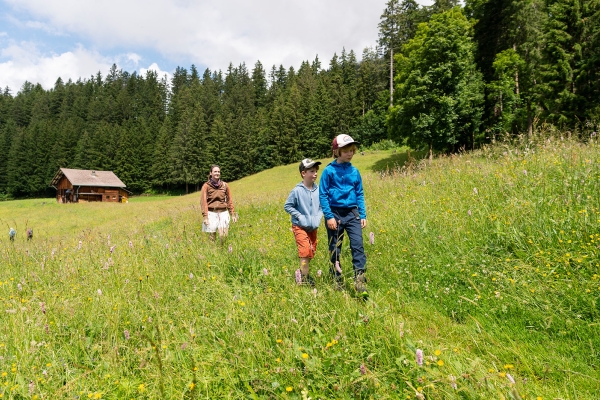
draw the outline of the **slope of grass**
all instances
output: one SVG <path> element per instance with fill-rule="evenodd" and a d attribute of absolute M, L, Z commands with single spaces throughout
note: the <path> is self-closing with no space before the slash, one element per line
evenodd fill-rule
<path fill-rule="evenodd" d="M 325 228 L 319 231 L 319 253 L 311 266 L 317 281 L 315 290 L 294 285 L 295 247 L 283 201 L 299 177 L 296 165 L 275 168 L 230 184 L 240 217 L 224 247 L 211 242 L 201 232 L 198 194 L 173 198 L 134 199 L 128 204 L 57 205 L 51 200 L 30 200 L 0 203 L 0 221 L 18 229 L 17 241 L 10 243 L 7 234 L 0 237 L 0 394 L 5 398 L 309 398 L 550 399 L 594 399 L 600 389 L 598 366 L 600 278 L 598 255 L 600 217 L 598 191 L 600 154 L 596 143 L 584 144 L 550 138 L 543 142 L 491 147 L 474 153 L 419 161 L 406 155 L 382 151 L 357 155 L 353 163 L 363 172 L 369 223 L 365 231 L 371 300 L 362 303 L 353 296 L 349 250 L 345 244 L 342 266 L 347 279 L 345 292 L 334 291 L 328 274 Z M 33 242 L 24 241 L 26 224 L 36 229 Z M 417 349 L 425 354 L 421 366 L 416 361 Z M 374 233 L 374 245 L 368 244 L 368 232 Z"/>

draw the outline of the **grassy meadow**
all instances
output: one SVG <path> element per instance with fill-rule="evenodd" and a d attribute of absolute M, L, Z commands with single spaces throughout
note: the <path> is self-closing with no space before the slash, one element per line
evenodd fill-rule
<path fill-rule="evenodd" d="M 354 296 L 349 247 L 344 244 L 342 266 L 346 279 L 346 291 L 334 291 L 328 270 L 325 227 L 320 228 L 318 254 L 310 266 L 317 288 L 294 285 L 297 256 L 288 216 L 282 208 L 289 191 L 300 179 L 296 165 L 280 167 L 230 183 L 239 220 L 223 247 L 210 241 L 201 231 L 199 195 L 133 198 L 128 204 L 56 204 L 52 198 L 0 203 L 0 371 L 0 398 L 7 399 L 355 399 L 595 399 L 600 391 L 600 183 L 600 152 L 597 142 L 584 144 L 555 136 L 507 144 L 499 143 L 475 152 L 423 160 L 395 151 L 368 151 L 352 160 L 362 173 L 367 201 L 368 223 L 365 233 L 370 300 L 363 302 Z M 15 243 L 9 241 L 8 226 L 18 229 Z M 34 228 L 34 240 L 25 241 L 26 227 Z"/>

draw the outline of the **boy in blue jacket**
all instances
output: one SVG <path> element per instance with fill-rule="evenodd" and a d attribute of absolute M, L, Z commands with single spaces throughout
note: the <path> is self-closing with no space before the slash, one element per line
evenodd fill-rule
<path fill-rule="evenodd" d="M 350 162 L 356 152 L 358 143 L 349 136 L 342 133 L 333 139 L 332 146 L 334 160 L 324 168 L 320 182 L 320 201 L 326 222 L 328 236 L 331 267 L 338 288 L 342 288 L 342 272 L 340 264 L 340 254 L 344 233 L 349 237 L 355 281 L 355 289 L 359 295 L 366 297 L 367 295 L 365 272 L 366 256 L 364 251 L 362 231 L 367 225 L 365 201 L 361 176 L 359 172 Z"/>
<path fill-rule="evenodd" d="M 309 264 L 315 253 L 317 244 L 317 231 L 323 214 L 321 208 L 319 198 L 319 188 L 316 183 L 318 169 L 321 162 L 317 162 L 310 159 L 303 159 L 299 165 L 299 169 L 302 181 L 293 188 L 286 201 L 284 207 L 285 211 L 291 215 L 292 230 L 294 234 L 300 260 L 300 273 L 296 278 L 298 283 L 307 283 L 314 287 L 314 281 L 309 274 Z"/>

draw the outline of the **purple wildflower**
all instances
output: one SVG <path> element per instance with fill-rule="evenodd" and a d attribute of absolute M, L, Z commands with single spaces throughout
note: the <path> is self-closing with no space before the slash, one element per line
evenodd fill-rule
<path fill-rule="evenodd" d="M 515 384 L 515 381 L 513 377 L 508 373 L 506 373 L 506 376 L 507 378 L 511 384 Z"/>
<path fill-rule="evenodd" d="M 416 361 L 419 367 L 423 365 L 423 351 L 420 349 L 416 349 Z"/>
<path fill-rule="evenodd" d="M 21 283 L 20 282 L 17 286 L 18 290 L 21 291 L 23 290 Z"/>
<path fill-rule="evenodd" d="M 130 338 L 130 334 L 128 330 L 126 328 L 124 331 L 124 336 L 126 340 L 129 340 Z"/>
<path fill-rule="evenodd" d="M 102 292 L 101 289 L 97 289 L 97 292 L 98 296 L 102 296 Z"/>
<path fill-rule="evenodd" d="M 189 276 L 189 278 L 190 280 L 194 278 L 193 272 L 192 274 L 190 271 Z"/>
<path fill-rule="evenodd" d="M 231 243 L 228 247 L 228 252 L 231 253 L 232 253 L 232 249 L 233 251 Z"/>
<path fill-rule="evenodd" d="M 40 302 L 40 307 L 43 314 L 46 314 L 45 304 L 44 302 Z"/>
<path fill-rule="evenodd" d="M 315 287 L 313 290 L 313 295 L 316 296 L 317 294 L 317 290 Z"/>
<path fill-rule="evenodd" d="M 266 275 L 268 275 L 269 272 L 267 268 L 264 268 L 263 270 L 263 274 Z"/>
<path fill-rule="evenodd" d="M 78 249 L 80 250 L 82 246 L 82 241 L 80 240 L 78 244 Z"/>
<path fill-rule="evenodd" d="M 472 214 L 471 210 L 469 208 L 468 212 L 468 216 L 471 216 Z"/>
<path fill-rule="evenodd" d="M 129 247 L 132 248 L 133 248 L 133 244 L 132 241 L 129 241 Z"/>
<path fill-rule="evenodd" d="M 300 269 L 297 269 L 295 272 L 295 280 L 297 284 L 301 284 L 302 280 L 302 275 Z"/>
<path fill-rule="evenodd" d="M 474 194 L 477 195 L 478 193 L 478 191 L 476 187 L 473 189 Z"/>
<path fill-rule="evenodd" d="M 34 393 L 35 387 L 35 385 L 33 381 L 31 379 L 28 386 L 29 392 L 30 395 Z"/>
<path fill-rule="evenodd" d="M 322 270 L 319 269 L 317 272 L 317 276 L 320 277 L 321 277 L 322 273 Z"/>
<path fill-rule="evenodd" d="M 49 334 L 49 326 L 50 325 L 46 324 L 44 326 L 46 334 Z"/>
<path fill-rule="evenodd" d="M 369 237 L 370 244 L 373 245 L 374 243 L 374 233 L 372 232 L 370 232 Z"/>
<path fill-rule="evenodd" d="M 454 375 L 449 375 L 450 384 L 452 388 L 456 390 L 457 389 L 456 378 Z"/>
<path fill-rule="evenodd" d="M 114 252 L 116 245 L 114 245 L 110 247 L 110 253 L 112 254 Z"/>
<path fill-rule="evenodd" d="M 359 368 L 360 370 L 361 375 L 366 375 L 367 371 L 365 365 L 363 364 L 361 364 Z"/>
<path fill-rule="evenodd" d="M 526 177 L 527 175 L 527 170 L 523 170 L 523 173 Z"/>

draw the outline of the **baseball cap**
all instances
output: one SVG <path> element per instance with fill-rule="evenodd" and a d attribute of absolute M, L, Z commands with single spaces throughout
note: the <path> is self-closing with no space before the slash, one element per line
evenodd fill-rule
<path fill-rule="evenodd" d="M 309 158 L 308 158 L 301 160 L 299 167 L 299 171 L 301 172 L 308 169 L 312 168 L 321 164 L 321 162 L 315 161 Z"/>
<path fill-rule="evenodd" d="M 351 144 L 360 145 L 360 143 L 356 141 L 354 141 L 354 139 L 348 135 L 344 134 L 340 134 L 333 139 L 332 146 L 332 150 L 336 150 Z"/>

